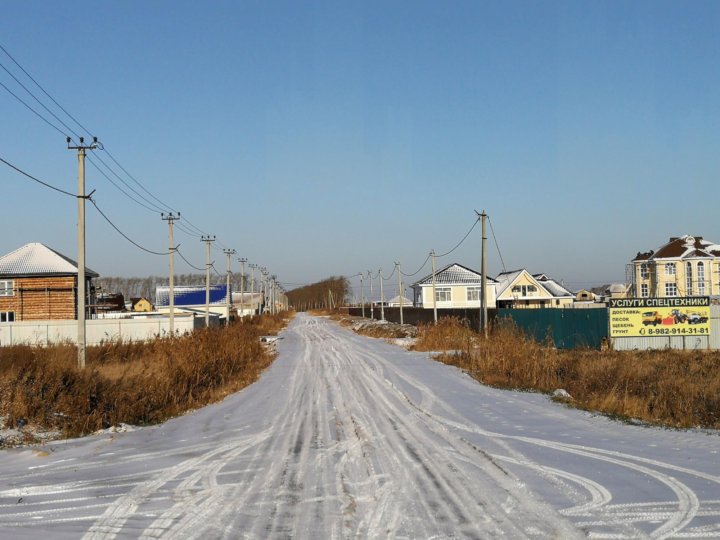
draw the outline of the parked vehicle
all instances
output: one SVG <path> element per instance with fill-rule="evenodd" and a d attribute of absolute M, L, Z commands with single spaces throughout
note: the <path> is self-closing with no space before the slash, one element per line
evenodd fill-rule
<path fill-rule="evenodd" d="M 688 324 L 703 324 L 708 322 L 708 318 L 697 313 L 691 313 L 687 316 L 687 320 Z"/>

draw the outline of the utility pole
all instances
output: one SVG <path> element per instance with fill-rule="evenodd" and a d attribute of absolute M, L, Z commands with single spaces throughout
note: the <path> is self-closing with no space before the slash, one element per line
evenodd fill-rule
<path fill-rule="evenodd" d="M 403 292 L 401 266 L 399 262 L 395 262 L 398 273 L 399 300 L 400 314 L 400 325 L 404 324 L 403 315 Z"/>
<path fill-rule="evenodd" d="M 250 302 L 251 308 L 252 308 L 254 296 L 255 280 L 255 268 L 257 268 L 257 264 L 250 264 L 249 266 L 251 269 L 251 293 Z M 254 316 L 254 307 L 252 310 Z"/>
<path fill-rule="evenodd" d="M 79 145 L 71 146 L 72 138 L 66 137 L 68 149 L 77 150 L 78 164 L 78 192 L 77 196 L 78 206 L 78 229 L 77 233 L 78 245 L 78 252 L 77 305 L 78 335 L 78 369 L 85 369 L 86 351 L 86 292 L 85 269 L 85 200 L 90 197 L 85 195 L 85 158 L 87 149 L 93 150 L 98 147 L 97 137 L 93 137 L 93 142 L 89 145 L 85 145 L 83 136 L 79 138 Z"/>
<path fill-rule="evenodd" d="M 475 212 L 481 220 L 482 239 L 481 248 L 481 273 L 480 310 L 480 331 L 487 339 L 487 311 L 486 288 L 486 242 L 487 238 L 486 233 L 486 221 L 487 215 L 483 209 L 482 213 Z"/>
<path fill-rule="evenodd" d="M 169 329 L 170 335 L 174 336 L 174 256 L 176 249 L 174 245 L 174 237 L 173 226 L 174 222 L 180 219 L 180 213 L 178 212 L 177 217 L 171 213 L 167 215 L 161 212 L 161 218 L 168 222 L 169 230 Z"/>
<path fill-rule="evenodd" d="M 437 317 L 436 294 L 436 280 L 435 251 L 431 250 L 430 254 L 432 259 L 432 288 L 433 306 L 434 324 L 437 325 Z"/>
<path fill-rule="evenodd" d="M 362 272 L 359 274 L 360 278 L 360 294 L 361 312 L 363 319 L 365 316 L 364 308 L 363 289 L 363 276 Z"/>
<path fill-rule="evenodd" d="M 226 272 L 226 302 L 227 306 L 226 311 L 226 326 L 228 326 L 230 322 L 230 317 L 232 301 L 230 287 L 230 279 L 231 275 L 230 266 L 230 261 L 231 255 L 235 254 L 237 250 L 231 249 L 224 249 L 223 252 L 227 257 Z"/>
<path fill-rule="evenodd" d="M 205 319 L 206 327 L 209 327 L 210 323 L 209 311 L 210 297 L 210 269 L 212 265 L 210 259 L 210 255 L 211 243 L 215 241 L 215 236 L 207 236 L 203 235 L 200 240 L 206 244 L 206 308 Z"/>
<path fill-rule="evenodd" d="M 373 321 L 374 319 L 374 314 L 373 285 L 373 281 L 372 277 L 371 272 L 372 271 L 368 270 L 368 278 L 370 281 L 370 317 Z"/>
<path fill-rule="evenodd" d="M 237 260 L 241 263 L 241 274 L 240 299 L 241 297 L 240 304 L 240 312 L 241 310 L 240 317 L 242 318 L 244 311 L 243 305 L 244 301 L 244 297 L 245 291 L 244 293 L 245 281 L 244 283 L 245 263 L 247 262 L 247 258 L 242 257 Z"/>
<path fill-rule="evenodd" d="M 384 311 L 384 303 L 385 301 L 384 296 L 383 281 L 382 272 L 382 268 L 379 269 L 380 291 L 380 296 L 381 316 L 381 320 L 385 322 Z"/>

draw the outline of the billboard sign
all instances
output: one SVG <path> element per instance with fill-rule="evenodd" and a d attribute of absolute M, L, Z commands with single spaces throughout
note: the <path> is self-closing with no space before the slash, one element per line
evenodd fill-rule
<path fill-rule="evenodd" d="M 611 299 L 609 306 L 610 337 L 641 337 L 710 335 L 710 306 L 709 297 L 677 297 L 675 298 L 635 298 Z"/>

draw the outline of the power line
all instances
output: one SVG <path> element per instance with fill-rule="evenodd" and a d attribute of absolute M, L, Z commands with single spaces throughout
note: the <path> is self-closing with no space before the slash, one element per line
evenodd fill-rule
<path fill-rule="evenodd" d="M 480 219 L 476 219 L 473 224 L 464 237 L 460 241 L 457 245 L 447 252 L 440 255 L 436 255 L 436 258 L 440 258 L 448 255 L 453 252 L 459 247 L 460 247 L 470 234 L 477 224 L 479 220 Z"/>
<path fill-rule="evenodd" d="M 495 235 L 493 226 L 489 216 L 488 215 L 488 219 L 493 237 L 498 253 L 503 268 L 503 272 L 507 271 L 506 270 L 504 261 L 500 251 L 499 245 L 498 243 Z"/>
<path fill-rule="evenodd" d="M 429 253 L 427 257 L 425 260 L 422 264 L 420 268 L 415 272 L 410 274 L 402 272 L 401 270 L 399 271 L 401 275 L 408 277 L 412 277 L 416 275 L 425 267 L 431 256 Z"/>
<path fill-rule="evenodd" d="M 10 163 L 1 157 L 0 156 L 0 161 L 15 170 L 21 174 L 42 185 L 58 192 L 69 196 L 75 198 L 77 197 L 76 194 L 71 193 L 56 187 L 37 178 L 29 174 Z"/>
<path fill-rule="evenodd" d="M 61 124 L 69 131 L 79 138 L 81 136 L 77 133 L 64 122 L 52 111 L 44 104 L 13 74 L 0 62 L 0 67 L 9 75 L 41 106 L 54 118 Z"/>
<path fill-rule="evenodd" d="M 108 180 L 111 184 L 128 198 L 140 206 L 154 213 L 160 213 L 159 211 L 141 202 L 136 199 L 122 188 L 105 173 L 94 161 L 89 155 L 88 160 L 98 172 Z"/>
<path fill-rule="evenodd" d="M 169 252 L 165 252 L 163 253 L 150 250 L 140 245 L 134 241 L 130 238 L 117 227 L 100 209 L 95 201 L 89 195 L 88 198 L 93 205 L 101 216 L 123 237 L 131 243 L 140 249 L 148 253 L 155 255 L 160 255 L 162 256 L 169 255 Z"/>
<path fill-rule="evenodd" d="M 23 99 L 18 96 L 4 84 L 0 81 L 0 85 L 9 93 L 14 97 L 22 104 L 37 116 L 51 127 L 60 133 L 64 136 L 68 134 L 64 132 L 25 102 Z"/>
<path fill-rule="evenodd" d="M 175 251 L 186 264 L 192 268 L 199 271 L 205 271 L 205 268 L 200 268 L 195 266 L 186 259 L 182 254 L 179 249 L 180 248 L 176 248 Z"/>
<path fill-rule="evenodd" d="M 15 59 L 1 44 L 0 48 L 30 80 L 32 80 L 35 85 L 56 105 L 70 118 L 81 128 L 89 135 L 93 134 L 87 129 L 56 101 Z"/>

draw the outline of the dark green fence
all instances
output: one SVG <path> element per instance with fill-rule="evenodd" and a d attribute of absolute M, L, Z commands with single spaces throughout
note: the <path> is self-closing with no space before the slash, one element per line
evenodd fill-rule
<path fill-rule="evenodd" d="M 522 330 L 529 335 L 542 342 L 550 337 L 557 348 L 569 349 L 578 348 L 600 348 L 602 341 L 608 337 L 608 313 L 606 308 L 596 309 L 499 309 L 497 313 L 498 321 L 508 317 Z"/>

